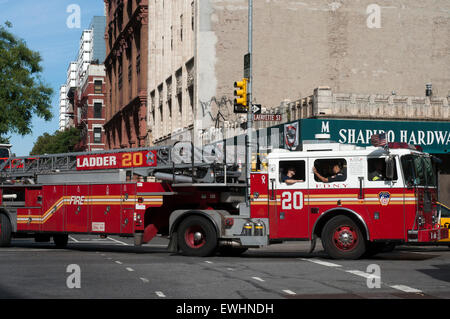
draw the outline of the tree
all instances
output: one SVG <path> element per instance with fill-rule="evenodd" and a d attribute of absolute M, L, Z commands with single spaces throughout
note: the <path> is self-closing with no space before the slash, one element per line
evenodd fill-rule
<path fill-rule="evenodd" d="M 45 133 L 37 139 L 30 154 L 31 155 L 56 154 L 72 152 L 78 151 L 77 146 L 81 139 L 80 129 L 75 128 L 71 128 L 64 131 L 57 131 L 52 135 Z"/>
<path fill-rule="evenodd" d="M 54 91 L 42 82 L 40 75 L 43 69 L 40 64 L 42 60 L 40 54 L 29 49 L 24 41 L 15 36 L 7 30 L 12 27 L 10 22 L 6 22 L 4 27 L 0 25 L 0 141 L 7 142 L 8 140 L 7 134 L 14 133 L 24 136 L 32 133 L 31 119 L 35 115 L 48 121 L 52 118 L 51 107 L 51 97 Z"/>

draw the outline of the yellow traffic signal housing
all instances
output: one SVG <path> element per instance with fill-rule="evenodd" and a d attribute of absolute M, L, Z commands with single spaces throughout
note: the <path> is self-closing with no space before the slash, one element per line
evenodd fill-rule
<path fill-rule="evenodd" d="M 234 85 L 235 88 L 234 95 L 236 97 L 234 101 L 234 109 L 235 113 L 246 113 L 248 104 L 247 101 L 247 89 L 248 79 L 244 78 L 243 77 L 242 81 L 235 82 Z"/>

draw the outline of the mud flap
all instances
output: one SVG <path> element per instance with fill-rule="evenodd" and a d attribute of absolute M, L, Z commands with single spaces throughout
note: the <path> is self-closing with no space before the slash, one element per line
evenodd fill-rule
<path fill-rule="evenodd" d="M 178 251 L 177 232 L 173 232 L 173 233 L 170 240 L 168 247 L 168 251 L 173 253 L 177 253 Z"/>
<path fill-rule="evenodd" d="M 311 254 L 312 254 L 316 246 L 317 235 L 314 234 L 312 240 L 311 239 L 311 244 L 310 249 L 308 253 Z"/>

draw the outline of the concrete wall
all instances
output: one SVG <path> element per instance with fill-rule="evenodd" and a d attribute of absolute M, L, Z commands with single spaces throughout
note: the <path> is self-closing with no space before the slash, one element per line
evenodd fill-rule
<path fill-rule="evenodd" d="M 393 91 L 402 96 L 423 96 L 426 84 L 432 82 L 435 95 L 446 96 L 450 90 L 450 2 L 433 0 L 386 0 L 333 1 L 316 0 L 304 1 L 280 0 L 254 1 L 254 101 L 268 107 L 278 105 L 285 99 L 296 100 L 320 86 L 329 86 L 334 92 L 366 94 L 389 94 Z M 247 51 L 247 0 L 199 0 L 198 14 L 197 54 L 198 108 L 203 112 L 197 116 L 208 127 L 217 117 L 218 111 L 228 120 L 234 121 L 238 117 L 232 113 L 233 83 L 243 76 L 243 56 Z"/>

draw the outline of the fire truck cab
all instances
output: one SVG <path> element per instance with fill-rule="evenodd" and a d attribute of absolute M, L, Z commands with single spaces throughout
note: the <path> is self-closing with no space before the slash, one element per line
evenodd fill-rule
<path fill-rule="evenodd" d="M 267 227 L 268 241 L 309 240 L 314 241 L 319 237 L 325 250 L 332 258 L 356 259 L 367 253 L 375 253 L 388 244 L 432 241 L 445 235 L 439 225 L 436 205 L 437 197 L 437 189 L 436 178 L 431 157 L 407 145 L 391 144 L 389 148 L 373 147 L 360 147 L 327 142 L 315 141 L 303 144 L 303 151 L 291 152 L 284 150 L 277 150 L 268 155 L 268 173 L 252 174 L 252 191 L 251 218 L 262 218 Z"/>

